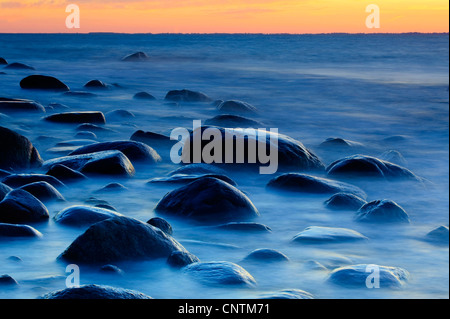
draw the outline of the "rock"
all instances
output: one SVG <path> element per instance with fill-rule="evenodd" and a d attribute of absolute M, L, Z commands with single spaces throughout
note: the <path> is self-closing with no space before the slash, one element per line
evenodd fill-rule
<path fill-rule="evenodd" d="M 203 93 L 184 89 L 182 90 L 173 90 L 168 92 L 165 97 L 165 100 L 177 102 L 210 102 L 213 100 L 212 99 Z"/>
<path fill-rule="evenodd" d="M 154 217 L 147 221 L 147 223 L 162 230 L 165 233 L 169 235 L 173 235 L 173 230 L 170 224 L 164 219 L 160 217 Z"/>
<path fill-rule="evenodd" d="M 141 142 L 146 144 L 152 147 L 153 148 L 164 148 L 162 149 L 170 148 L 178 141 L 171 140 L 169 136 L 166 136 L 158 133 L 150 132 L 145 132 L 141 130 L 137 130 L 139 131 L 134 132 L 132 136 L 131 135 L 130 140 Z"/>
<path fill-rule="evenodd" d="M 229 100 L 221 103 L 217 108 L 217 109 L 223 113 L 257 113 L 257 108 L 250 104 L 242 101 L 233 100 Z"/>
<path fill-rule="evenodd" d="M 231 185 L 218 179 L 209 177 L 205 177 L 188 184 L 166 194 L 158 203 L 155 209 L 157 213 L 178 216 L 205 223 L 230 221 L 239 221 L 259 216 L 259 212 L 247 196 L 239 190 Z"/>
<path fill-rule="evenodd" d="M 219 126 L 229 128 L 262 128 L 265 126 L 260 122 L 243 117 L 236 115 L 225 114 L 223 115 L 219 115 L 205 121 L 205 125 Z"/>
<path fill-rule="evenodd" d="M 287 290 L 282 290 L 271 294 L 265 295 L 257 299 L 314 299 L 314 296 L 308 292 L 298 289 L 285 289 Z"/>
<path fill-rule="evenodd" d="M 377 178 L 384 178 L 388 180 L 394 180 L 403 179 L 420 181 L 421 179 L 407 169 L 398 165 L 378 159 L 374 157 L 362 155 L 353 155 L 336 161 L 330 164 L 326 169 L 328 176 L 335 176 L 358 177 L 364 178 L 366 177 Z"/>
<path fill-rule="evenodd" d="M 37 150 L 29 140 L 25 137 L 7 128 L 0 126 L 0 169 L 24 169 L 33 168 L 41 166 L 43 161 L 40 156 Z"/>
<path fill-rule="evenodd" d="M 66 186 L 56 178 L 52 176 L 41 174 L 13 174 L 6 177 L 1 182 L 13 188 L 17 188 L 29 184 L 37 182 L 46 182 L 56 188 L 63 188 Z"/>
<path fill-rule="evenodd" d="M 44 118 L 47 121 L 58 123 L 73 123 L 77 124 L 84 123 L 90 123 L 105 124 L 106 120 L 104 114 L 98 111 L 86 111 L 84 112 L 72 112 L 60 113 L 51 115 Z"/>
<path fill-rule="evenodd" d="M 2 274 L 4 275 L 0 275 L 0 287 L 11 286 L 17 286 L 18 284 L 18 282 L 13 278 L 10 275 L 6 274 Z"/>
<path fill-rule="evenodd" d="M 114 183 L 110 183 L 100 189 L 94 192 L 97 193 L 106 193 L 119 192 L 128 190 L 129 189 L 122 185 L 123 184 L 113 182 Z"/>
<path fill-rule="evenodd" d="M 118 141 L 98 143 L 93 144 L 84 146 L 77 149 L 69 154 L 69 156 L 80 155 L 105 151 L 110 151 L 114 150 L 122 152 L 125 156 L 133 162 L 142 162 L 149 163 L 153 164 L 161 161 L 161 158 L 157 152 L 149 146 L 143 143 L 138 142 L 134 141 Z"/>
<path fill-rule="evenodd" d="M 240 231 L 253 233 L 254 232 L 271 232 L 271 228 L 263 224 L 252 222 L 230 222 L 228 223 L 216 226 L 216 228 L 224 230 Z"/>
<path fill-rule="evenodd" d="M 0 183 L 0 201 L 2 201 L 7 194 L 11 191 L 12 191 L 12 188 L 2 183 Z"/>
<path fill-rule="evenodd" d="M 36 222 L 40 222 L 49 219 L 49 213 L 46 207 L 35 197 L 29 193 L 21 189 L 17 189 L 8 193 L 0 203 L 0 223 L 6 223 L 15 224 Z"/>
<path fill-rule="evenodd" d="M 34 101 L 25 99 L 16 99 L 6 98 L 0 97 L 0 111 L 5 112 L 15 112 L 20 111 L 45 113 L 46 111 L 44 107 L 40 104 Z"/>
<path fill-rule="evenodd" d="M 97 135 L 96 137 L 95 133 L 88 131 L 79 131 L 75 136 L 75 138 L 84 139 L 96 140 L 97 139 Z"/>
<path fill-rule="evenodd" d="M 55 164 L 50 167 L 46 174 L 52 176 L 65 183 L 70 183 L 78 181 L 86 180 L 87 178 L 85 175 L 64 165 L 60 164 Z"/>
<path fill-rule="evenodd" d="M 84 123 L 79 125 L 78 125 L 76 129 L 78 131 L 91 131 L 99 133 L 111 133 L 116 131 L 107 128 L 90 123 Z"/>
<path fill-rule="evenodd" d="M 83 86 L 87 88 L 98 89 L 107 89 L 108 87 L 109 86 L 105 83 L 99 80 L 92 80 L 88 82 Z"/>
<path fill-rule="evenodd" d="M 253 287 L 256 283 L 255 279 L 242 267 L 234 263 L 223 261 L 219 261 L 215 262 L 198 262 L 187 265 L 184 269 L 184 271 L 200 282 L 209 285 L 219 286 L 226 285 L 248 286 Z"/>
<path fill-rule="evenodd" d="M 50 160 L 44 162 L 44 168 L 52 167 L 53 165 L 60 164 L 68 167 L 74 170 L 77 170 L 84 174 L 105 175 L 111 175 L 129 177 L 134 176 L 135 172 L 134 167 L 128 158 L 120 151 L 104 151 L 100 152 L 92 153 L 80 155 L 67 156 Z"/>
<path fill-rule="evenodd" d="M 118 261 L 144 259 L 167 258 L 174 251 L 185 251 L 184 247 L 173 238 L 157 228 L 132 218 L 122 216 L 107 219 L 96 223 L 92 225 L 69 246 L 58 258 L 69 262 L 80 263 L 109 263 Z"/>
<path fill-rule="evenodd" d="M 44 181 L 39 181 L 41 182 L 36 182 L 25 185 L 19 188 L 28 192 L 34 196 L 38 199 L 43 202 L 52 201 L 65 201 L 65 199 L 57 189 L 50 184 Z"/>
<path fill-rule="evenodd" d="M 124 272 L 118 267 L 114 265 L 108 264 L 107 265 L 103 265 L 100 269 L 101 272 L 106 273 L 121 275 L 123 275 Z"/>
<path fill-rule="evenodd" d="M 7 65 L 8 63 L 6 59 L 2 57 L 0 57 L 0 65 Z"/>
<path fill-rule="evenodd" d="M 5 69 L 25 70 L 35 70 L 35 68 L 28 65 L 22 63 L 14 62 L 15 63 L 11 63 L 6 66 L 5 65 Z"/>
<path fill-rule="evenodd" d="M 118 110 L 114 110 L 106 113 L 105 115 L 108 120 L 119 120 L 121 121 L 125 119 L 130 119 L 135 118 L 135 115 L 131 112 L 127 110 L 119 109 Z"/>
<path fill-rule="evenodd" d="M 364 145 L 358 142 L 347 140 L 340 138 L 328 138 L 318 146 L 321 148 L 323 148 L 337 150 L 350 150 L 354 148 L 360 148 Z"/>
<path fill-rule="evenodd" d="M 146 295 L 136 291 L 120 288 L 116 288 L 107 286 L 92 284 L 88 285 L 83 285 L 79 287 L 74 287 L 68 288 L 61 290 L 55 291 L 44 295 L 39 299 L 153 299 Z"/>
<path fill-rule="evenodd" d="M 122 61 L 133 62 L 148 61 L 150 58 L 146 53 L 142 52 L 137 52 L 126 56 L 122 58 Z"/>
<path fill-rule="evenodd" d="M 216 178 L 224 181 L 231 185 L 236 187 L 237 185 L 233 180 L 228 177 L 224 175 L 214 174 L 189 175 L 185 174 L 177 174 L 166 177 L 154 178 L 148 181 L 149 184 L 159 183 L 168 184 L 187 184 L 202 178 L 209 177 Z"/>
<path fill-rule="evenodd" d="M 133 97 L 134 99 L 149 100 L 156 100 L 156 98 L 152 95 L 146 92 L 140 92 L 136 93 Z"/>
<path fill-rule="evenodd" d="M 353 185 L 328 179 L 297 173 L 286 173 L 272 179 L 268 182 L 267 187 L 270 189 L 286 191 L 292 192 L 320 194 L 333 194 L 341 192 L 348 193 L 364 198 L 366 197 L 366 194 L 359 188 Z"/>
<path fill-rule="evenodd" d="M 64 92 L 63 95 L 66 96 L 78 98 L 90 98 L 97 97 L 97 94 L 91 93 L 92 92 L 76 91 L 67 91 L 69 92 Z"/>
<path fill-rule="evenodd" d="M 328 227 L 314 226 L 310 226 L 298 234 L 294 236 L 293 240 L 294 242 L 317 243 L 337 243 L 353 241 L 367 240 L 368 238 L 360 233 L 356 231 L 350 229 L 344 228 Z"/>
<path fill-rule="evenodd" d="M 54 216 L 55 222 L 65 225 L 76 226 L 80 227 L 89 226 L 95 223 L 114 217 L 122 215 L 114 211 L 97 207 L 79 205 L 75 205 L 64 209 Z"/>
<path fill-rule="evenodd" d="M 389 150 L 380 154 L 379 159 L 380 159 L 387 162 L 393 163 L 398 165 L 403 166 L 407 165 L 407 162 L 403 156 L 399 151 L 395 150 Z"/>
<path fill-rule="evenodd" d="M 260 248 L 262 249 L 257 249 L 248 254 L 244 259 L 244 260 L 257 261 L 261 261 L 278 262 L 282 261 L 283 262 L 289 261 L 289 258 L 284 254 L 276 250 L 267 248 Z"/>
<path fill-rule="evenodd" d="M 374 265 L 360 264 L 358 265 L 352 265 L 338 268 L 332 271 L 329 276 L 328 281 L 338 285 L 353 288 L 366 288 L 366 282 L 371 274 L 374 273 L 374 269 L 379 270 L 379 288 L 399 288 L 405 284 L 409 279 L 409 274 L 405 269 L 398 267 L 393 267 Z M 371 284 L 374 284 L 373 280 Z"/>
<path fill-rule="evenodd" d="M 389 200 L 374 200 L 362 206 L 357 212 L 355 218 L 356 221 L 361 222 L 386 223 L 409 223 L 410 221 L 408 215 L 403 208 L 393 201 Z"/>
<path fill-rule="evenodd" d="M 186 266 L 190 264 L 200 262 L 200 260 L 194 255 L 188 252 L 180 251 L 175 251 L 167 258 L 167 263 L 171 266 L 175 268 L 181 268 Z"/>
<path fill-rule="evenodd" d="M 449 241 L 449 227 L 444 225 L 442 225 L 427 233 L 427 234 L 425 238 L 427 241 L 438 244 L 443 244 L 448 245 Z"/>
<path fill-rule="evenodd" d="M 21 88 L 26 89 L 37 89 L 44 90 L 65 91 L 70 91 L 69 87 L 59 80 L 55 78 L 50 76 L 38 75 L 31 75 L 21 80 L 20 84 Z"/>
<path fill-rule="evenodd" d="M 332 195 L 328 200 L 327 199 L 324 203 L 327 208 L 335 210 L 357 210 L 365 204 L 367 203 L 365 200 L 355 195 L 348 193 L 341 193 L 343 192 Z"/>
<path fill-rule="evenodd" d="M 0 239 L 3 237 L 33 237 L 38 238 L 42 237 L 42 234 L 34 228 L 30 226 L 26 225 L 14 224 L 0 223 Z"/>

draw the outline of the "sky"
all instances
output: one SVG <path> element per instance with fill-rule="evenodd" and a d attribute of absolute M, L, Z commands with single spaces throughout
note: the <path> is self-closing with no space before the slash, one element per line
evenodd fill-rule
<path fill-rule="evenodd" d="M 337 32 L 358 33 L 441 32 L 449 32 L 449 0 L 319 0 L 165 0 L 0 0 L 0 33 L 77 33 L 100 32 L 147 33 L 333 33 Z M 66 7 L 70 4 L 76 4 L 79 9 L 79 28 L 68 28 L 65 19 L 74 12 L 66 12 Z M 374 11 L 366 12 L 366 7 L 374 3 L 379 9 L 379 28 L 367 28 L 366 20 Z"/>

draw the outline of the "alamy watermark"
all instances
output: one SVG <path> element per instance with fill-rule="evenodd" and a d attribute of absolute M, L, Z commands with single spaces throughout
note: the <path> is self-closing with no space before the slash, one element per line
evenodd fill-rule
<path fill-rule="evenodd" d="M 371 29 L 374 28 L 380 28 L 380 9 L 378 5 L 374 4 L 369 4 L 366 8 L 366 13 L 370 13 L 367 17 L 365 23 L 367 28 Z"/>
<path fill-rule="evenodd" d="M 71 273 L 66 277 L 66 281 L 65 281 L 67 289 L 68 288 L 75 288 L 80 286 L 80 270 L 78 265 L 74 264 L 68 264 L 66 268 L 66 273 Z"/>
<path fill-rule="evenodd" d="M 376 288 L 380 288 L 380 269 L 378 265 L 370 264 L 368 266 L 367 264 L 365 271 L 366 273 L 370 273 L 366 278 L 366 279 L 365 283 L 367 288 L 371 289 Z"/>
<path fill-rule="evenodd" d="M 70 13 L 66 18 L 65 23 L 67 28 L 70 29 L 76 28 L 76 29 L 80 28 L 80 9 L 78 5 L 74 4 L 68 4 L 65 10 L 66 13 Z"/>

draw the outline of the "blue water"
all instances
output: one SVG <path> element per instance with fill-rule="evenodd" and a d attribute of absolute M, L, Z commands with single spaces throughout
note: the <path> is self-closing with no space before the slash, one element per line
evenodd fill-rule
<path fill-rule="evenodd" d="M 232 176 L 261 212 L 258 221 L 272 228 L 272 233 L 264 235 L 214 231 L 167 218 L 174 228 L 174 237 L 203 261 L 224 260 L 237 263 L 250 272 L 258 283 L 253 289 L 203 286 L 159 261 L 119 264 L 124 271 L 123 277 L 99 275 L 97 269 L 81 268 L 81 284 L 96 283 L 135 289 L 156 298 L 255 298 L 274 291 L 291 288 L 306 290 L 318 298 L 449 298 L 448 246 L 432 245 L 421 240 L 428 231 L 440 225 L 448 225 L 449 197 L 449 34 L 355 35 L 340 34 L 320 35 L 199 35 L 162 34 L 158 35 L 88 34 L 0 34 L 0 56 L 11 62 L 21 62 L 35 67 L 36 71 L 0 70 L 8 74 L 0 75 L 0 96 L 35 99 L 44 105 L 55 102 L 67 105 L 72 111 L 97 110 L 104 112 L 119 109 L 131 110 L 137 117 L 124 120 L 108 120 L 106 126 L 115 130 L 111 135 L 99 136 L 99 141 L 127 139 L 138 129 L 168 134 L 175 127 L 192 127 L 192 120 L 205 120 L 218 114 L 211 105 L 183 105 L 176 107 L 165 105 L 163 99 L 168 90 L 186 88 L 203 92 L 215 99 L 238 99 L 253 104 L 261 111 L 253 118 L 298 140 L 314 152 L 327 164 L 352 152 L 338 154 L 322 150 L 317 146 L 329 137 L 339 137 L 362 143 L 365 154 L 377 156 L 389 149 L 399 150 L 407 162 L 406 167 L 432 183 L 432 187 L 416 187 L 409 183 L 389 183 L 369 180 L 357 183 L 368 195 L 368 200 L 388 198 L 398 203 L 410 214 L 411 224 L 403 226 L 362 225 L 353 221 L 353 212 L 336 212 L 325 209 L 322 202 L 330 196 L 299 195 L 293 199 L 270 193 L 263 188 L 270 176 Z M 0 241 L 0 274 L 8 273 L 21 284 L 14 290 L 0 288 L 1 298 L 34 298 L 52 290 L 65 288 L 65 266 L 54 259 L 83 231 L 57 225 L 51 220 L 35 227 L 45 235 L 41 240 Z M 97 180 L 62 191 L 68 203 L 48 205 L 51 217 L 64 207 L 83 202 L 87 197 L 95 196 L 108 201 L 123 214 L 145 221 L 154 216 L 153 208 L 162 196 L 174 187 L 148 186 L 146 180 L 162 176 L 178 166 L 166 161 L 151 169 L 139 170 L 133 180 L 119 181 L 131 190 L 120 195 L 99 195 L 91 193 L 113 180 Z M 326 279 L 333 267 L 361 263 L 403 267 L 411 273 L 411 280 L 401 289 L 351 289 L 329 284 Z M 0 123 L 25 135 L 34 143 L 45 160 L 58 156 L 48 151 L 57 141 L 72 140 L 76 132 L 71 126 L 51 126 L 34 115 L 0 114 Z M 58 93 L 31 92 L 20 89 L 19 82 L 24 76 L 35 73 L 51 75 L 63 81 L 73 90 L 82 90 L 85 83 L 95 78 L 119 86 L 90 99 L 69 98 Z M 352 228 L 371 238 L 367 243 L 296 245 L 291 243 L 292 236 L 312 225 Z M 291 261 L 286 264 L 245 263 L 241 260 L 256 248 L 274 248 L 286 254 Z M 144 63 L 123 63 L 121 57 L 137 51 L 145 51 L 152 59 Z M 138 91 L 147 91 L 159 99 L 152 103 L 131 98 Z M 312 270 L 307 266 L 310 259 L 322 263 L 329 271 Z M 43 143 L 37 138 L 44 135 L 58 138 L 53 143 Z M 383 139 L 399 135 L 404 139 L 388 143 Z M 9 261 L 8 256 L 20 256 L 21 262 Z"/>

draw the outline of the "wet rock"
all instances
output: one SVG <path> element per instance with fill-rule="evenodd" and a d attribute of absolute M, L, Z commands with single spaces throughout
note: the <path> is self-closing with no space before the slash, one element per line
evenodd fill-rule
<path fill-rule="evenodd" d="M 209 102 L 213 100 L 205 94 L 201 92 L 198 92 L 184 89 L 182 90 L 173 90 L 168 92 L 165 97 L 165 100 L 177 102 Z"/>
<path fill-rule="evenodd" d="M 314 299 L 314 296 L 308 292 L 298 289 L 285 289 L 271 294 L 265 295 L 259 298 L 260 299 Z"/>
<path fill-rule="evenodd" d="M 315 243 L 337 243 L 353 241 L 367 240 L 368 238 L 357 231 L 345 228 L 328 227 L 314 226 L 310 226 L 298 234 L 294 236 L 293 240 L 294 242 Z"/>
<path fill-rule="evenodd" d="M 135 118 L 135 115 L 131 112 L 127 110 L 119 109 L 118 110 L 114 110 L 106 113 L 105 115 L 108 120 L 119 120 L 121 121 L 127 119 L 131 119 Z"/>
<path fill-rule="evenodd" d="M 363 199 L 353 194 L 347 193 L 337 193 L 332 196 L 327 200 L 324 203 L 327 208 L 334 210 L 357 210 L 365 204 L 368 203 Z"/>
<path fill-rule="evenodd" d="M 170 224 L 164 219 L 160 217 L 154 217 L 147 221 L 147 223 L 162 230 L 165 233 L 169 235 L 173 235 L 173 230 Z"/>
<path fill-rule="evenodd" d="M 119 183 L 113 182 L 114 183 L 110 183 L 100 189 L 94 192 L 97 193 L 106 193 L 119 192 L 128 190 L 129 189 Z"/>
<path fill-rule="evenodd" d="M 0 201 L 2 201 L 7 194 L 11 191 L 12 191 L 12 188 L 2 183 L 0 183 Z"/>
<path fill-rule="evenodd" d="M 38 199 L 43 202 L 52 201 L 65 201 L 65 199 L 57 189 L 50 184 L 44 181 L 39 181 L 41 182 L 36 182 L 25 185 L 19 188 L 28 192 L 34 196 Z"/>
<path fill-rule="evenodd" d="M 442 225 L 430 231 L 425 237 L 426 240 L 433 243 L 440 244 L 448 245 L 449 241 L 449 227 L 444 225 Z"/>
<path fill-rule="evenodd" d="M 225 114 L 223 115 L 219 115 L 205 121 L 205 125 L 219 126 L 223 127 L 232 128 L 263 128 L 265 125 L 260 122 L 243 117 L 236 115 Z"/>
<path fill-rule="evenodd" d="M 118 267 L 114 265 L 108 264 L 107 265 L 103 265 L 100 269 L 101 272 L 106 273 L 121 275 L 123 275 L 124 272 Z"/>
<path fill-rule="evenodd" d="M 179 174 L 175 174 L 167 177 L 154 178 L 148 181 L 149 184 L 159 183 L 168 184 L 187 184 L 202 178 L 209 177 L 216 178 L 224 181 L 231 185 L 236 187 L 237 185 L 232 179 L 224 175 L 216 174 L 205 174 L 195 175 Z"/>
<path fill-rule="evenodd" d="M 75 136 L 75 138 L 81 139 L 85 139 L 96 140 L 97 138 L 96 134 L 92 132 L 88 131 L 79 131 Z"/>
<path fill-rule="evenodd" d="M 260 248 L 262 249 L 257 249 L 248 254 L 243 260 L 258 261 L 281 262 L 284 262 L 289 261 L 289 258 L 284 254 L 276 250 L 267 248 Z"/>
<path fill-rule="evenodd" d="M 270 189 L 293 192 L 306 193 L 321 194 L 348 193 L 364 198 L 366 197 L 366 194 L 359 188 L 353 185 L 328 179 L 297 173 L 286 173 L 272 179 L 268 182 L 267 187 Z"/>
<path fill-rule="evenodd" d="M 362 206 L 356 213 L 355 220 L 359 222 L 386 223 L 409 223 L 410 221 L 408 215 L 403 208 L 393 201 L 389 200 L 374 200 Z"/>
<path fill-rule="evenodd" d="M 109 142 L 97 143 L 81 147 L 70 153 L 69 156 L 86 154 L 99 152 L 106 151 L 110 151 L 114 150 L 122 152 L 125 156 L 133 162 L 157 163 L 161 161 L 161 158 L 157 152 L 146 144 L 134 141 L 115 141 Z"/>
<path fill-rule="evenodd" d="M 163 197 L 156 206 L 155 211 L 160 214 L 173 215 L 186 218 L 200 222 L 211 223 L 211 222 L 238 221 L 256 217 L 259 216 L 259 212 L 247 196 L 239 190 L 231 185 L 218 179 L 209 177 L 205 177 L 197 180 L 187 185 L 170 192 Z"/>
<path fill-rule="evenodd" d="M 13 174 L 4 178 L 1 182 L 13 188 L 17 188 L 25 185 L 37 182 L 46 182 L 50 184 L 56 188 L 63 188 L 66 186 L 56 178 L 52 176 L 41 174 Z"/>
<path fill-rule="evenodd" d="M 380 159 L 387 162 L 393 163 L 398 165 L 403 166 L 407 165 L 407 161 L 406 160 L 400 152 L 396 150 L 389 150 L 380 154 L 379 159 Z"/>
<path fill-rule="evenodd" d="M 379 270 L 379 288 L 399 288 L 405 284 L 409 279 L 409 274 L 405 269 L 398 267 L 392 267 L 376 265 L 358 264 L 360 265 L 352 265 L 338 268 L 332 271 L 329 276 L 328 281 L 338 285 L 350 288 L 366 288 L 366 282 L 369 275 L 375 270 L 373 269 Z"/>
<path fill-rule="evenodd" d="M 8 63 L 6 59 L 2 57 L 0 57 L 0 65 L 7 65 Z"/>
<path fill-rule="evenodd" d="M 150 225 L 128 217 L 121 216 L 107 219 L 96 223 L 92 225 L 69 246 L 58 258 L 69 262 L 82 263 L 109 263 L 117 261 L 145 259 L 166 258 L 174 251 L 185 251 L 184 247 L 171 237 L 159 229 Z"/>
<path fill-rule="evenodd" d="M 39 299 L 153 299 L 148 296 L 137 291 L 120 288 L 116 288 L 102 285 L 90 284 L 88 285 L 83 285 L 79 287 L 74 287 L 56 291 L 44 295 Z"/>
<path fill-rule="evenodd" d="M 64 183 L 71 183 L 79 181 L 86 180 L 87 178 L 85 175 L 64 165 L 60 164 L 55 164 L 50 167 L 46 174 L 52 176 L 56 178 Z"/>
<path fill-rule="evenodd" d="M 340 138 L 328 138 L 318 146 L 321 148 L 336 150 L 350 150 L 354 148 L 360 148 L 364 145 L 358 142 L 347 140 Z"/>
<path fill-rule="evenodd" d="M 99 80 L 95 79 L 88 82 L 84 85 L 84 87 L 94 89 L 107 89 L 108 87 L 109 86 L 105 83 Z"/>
<path fill-rule="evenodd" d="M 180 251 L 175 251 L 167 258 L 167 263 L 171 266 L 175 268 L 181 268 L 186 266 L 190 264 L 200 262 L 199 258 L 192 254 L 188 252 Z"/>
<path fill-rule="evenodd" d="M 55 222 L 65 225 L 76 226 L 80 227 L 89 226 L 97 222 L 105 220 L 114 217 L 122 215 L 112 210 L 89 206 L 78 205 L 76 206 L 72 206 L 64 209 L 54 216 Z"/>
<path fill-rule="evenodd" d="M 28 225 L 27 225 L 1 223 L 0 224 L 0 239 L 3 237 L 31 237 L 38 238 L 42 237 L 42 234 L 34 228 Z"/>
<path fill-rule="evenodd" d="M 131 62 L 136 62 L 147 61 L 151 58 L 144 52 L 142 52 L 140 51 L 126 56 L 122 58 L 122 61 Z"/>
<path fill-rule="evenodd" d="M 43 162 L 37 150 L 29 140 L 25 137 L 7 128 L 0 126 L 0 169 L 24 169 L 37 167 L 41 166 Z"/>
<path fill-rule="evenodd" d="M 0 203 L 0 223 L 20 224 L 23 223 L 39 222 L 47 220 L 49 217 L 49 212 L 42 202 L 26 191 L 20 189 L 16 189 L 7 194 L 4 199 Z"/>
<path fill-rule="evenodd" d="M 52 90 L 55 91 L 68 91 L 70 90 L 68 86 L 59 80 L 55 78 L 50 76 L 38 75 L 31 75 L 21 80 L 20 84 L 21 88 L 26 89 Z"/>
<path fill-rule="evenodd" d="M 133 97 L 134 99 L 147 100 L 156 100 L 156 98 L 152 95 L 146 92 L 137 92 Z"/>
<path fill-rule="evenodd" d="M 18 284 L 18 282 L 13 278 L 10 275 L 6 274 L 2 274 L 4 275 L 0 275 L 0 287 L 11 286 L 17 286 Z"/>
<path fill-rule="evenodd" d="M 25 99 L 16 99 L 6 98 L 0 97 L 0 111 L 5 112 L 15 112 L 20 111 L 45 113 L 46 111 L 44 107 L 40 104 L 34 101 Z"/>
<path fill-rule="evenodd" d="M 398 165 L 378 159 L 374 157 L 362 155 L 353 155 L 336 161 L 330 164 L 326 169 L 328 175 L 331 176 L 358 177 L 384 178 L 388 180 L 396 180 L 403 179 L 420 181 L 421 179 L 407 169 Z"/>
<path fill-rule="evenodd" d="M 257 113 L 257 108 L 250 104 L 242 101 L 233 100 L 229 100 L 221 103 L 217 108 L 220 112 L 225 113 Z"/>
<path fill-rule="evenodd" d="M 46 121 L 58 123 L 68 123 L 72 124 L 73 123 L 77 124 L 84 123 L 90 123 L 105 124 L 106 120 L 104 114 L 98 111 L 86 111 L 84 112 L 72 112 L 60 113 L 51 115 L 44 118 Z"/>
<path fill-rule="evenodd" d="M 263 224 L 252 222 L 230 222 L 228 223 L 216 226 L 216 228 L 223 230 L 239 231 L 246 232 L 260 232 L 264 233 L 271 232 L 271 228 Z"/>
<path fill-rule="evenodd" d="M 200 282 L 209 285 L 219 286 L 226 285 L 232 285 L 253 287 L 256 283 L 255 279 L 245 269 L 238 265 L 230 262 L 222 261 L 218 261 L 216 262 L 199 262 L 188 265 L 184 268 L 184 271 Z"/>
<path fill-rule="evenodd" d="M 6 69 L 23 70 L 35 70 L 35 68 L 25 64 L 16 62 L 14 62 L 9 64 L 4 68 Z"/>
<path fill-rule="evenodd" d="M 137 130 L 139 131 L 134 132 L 132 136 L 131 135 L 130 140 L 141 142 L 146 144 L 152 147 L 152 148 L 165 149 L 170 148 L 178 141 L 171 140 L 169 136 L 166 136 L 162 134 L 151 132 L 145 132 L 141 130 Z"/>

